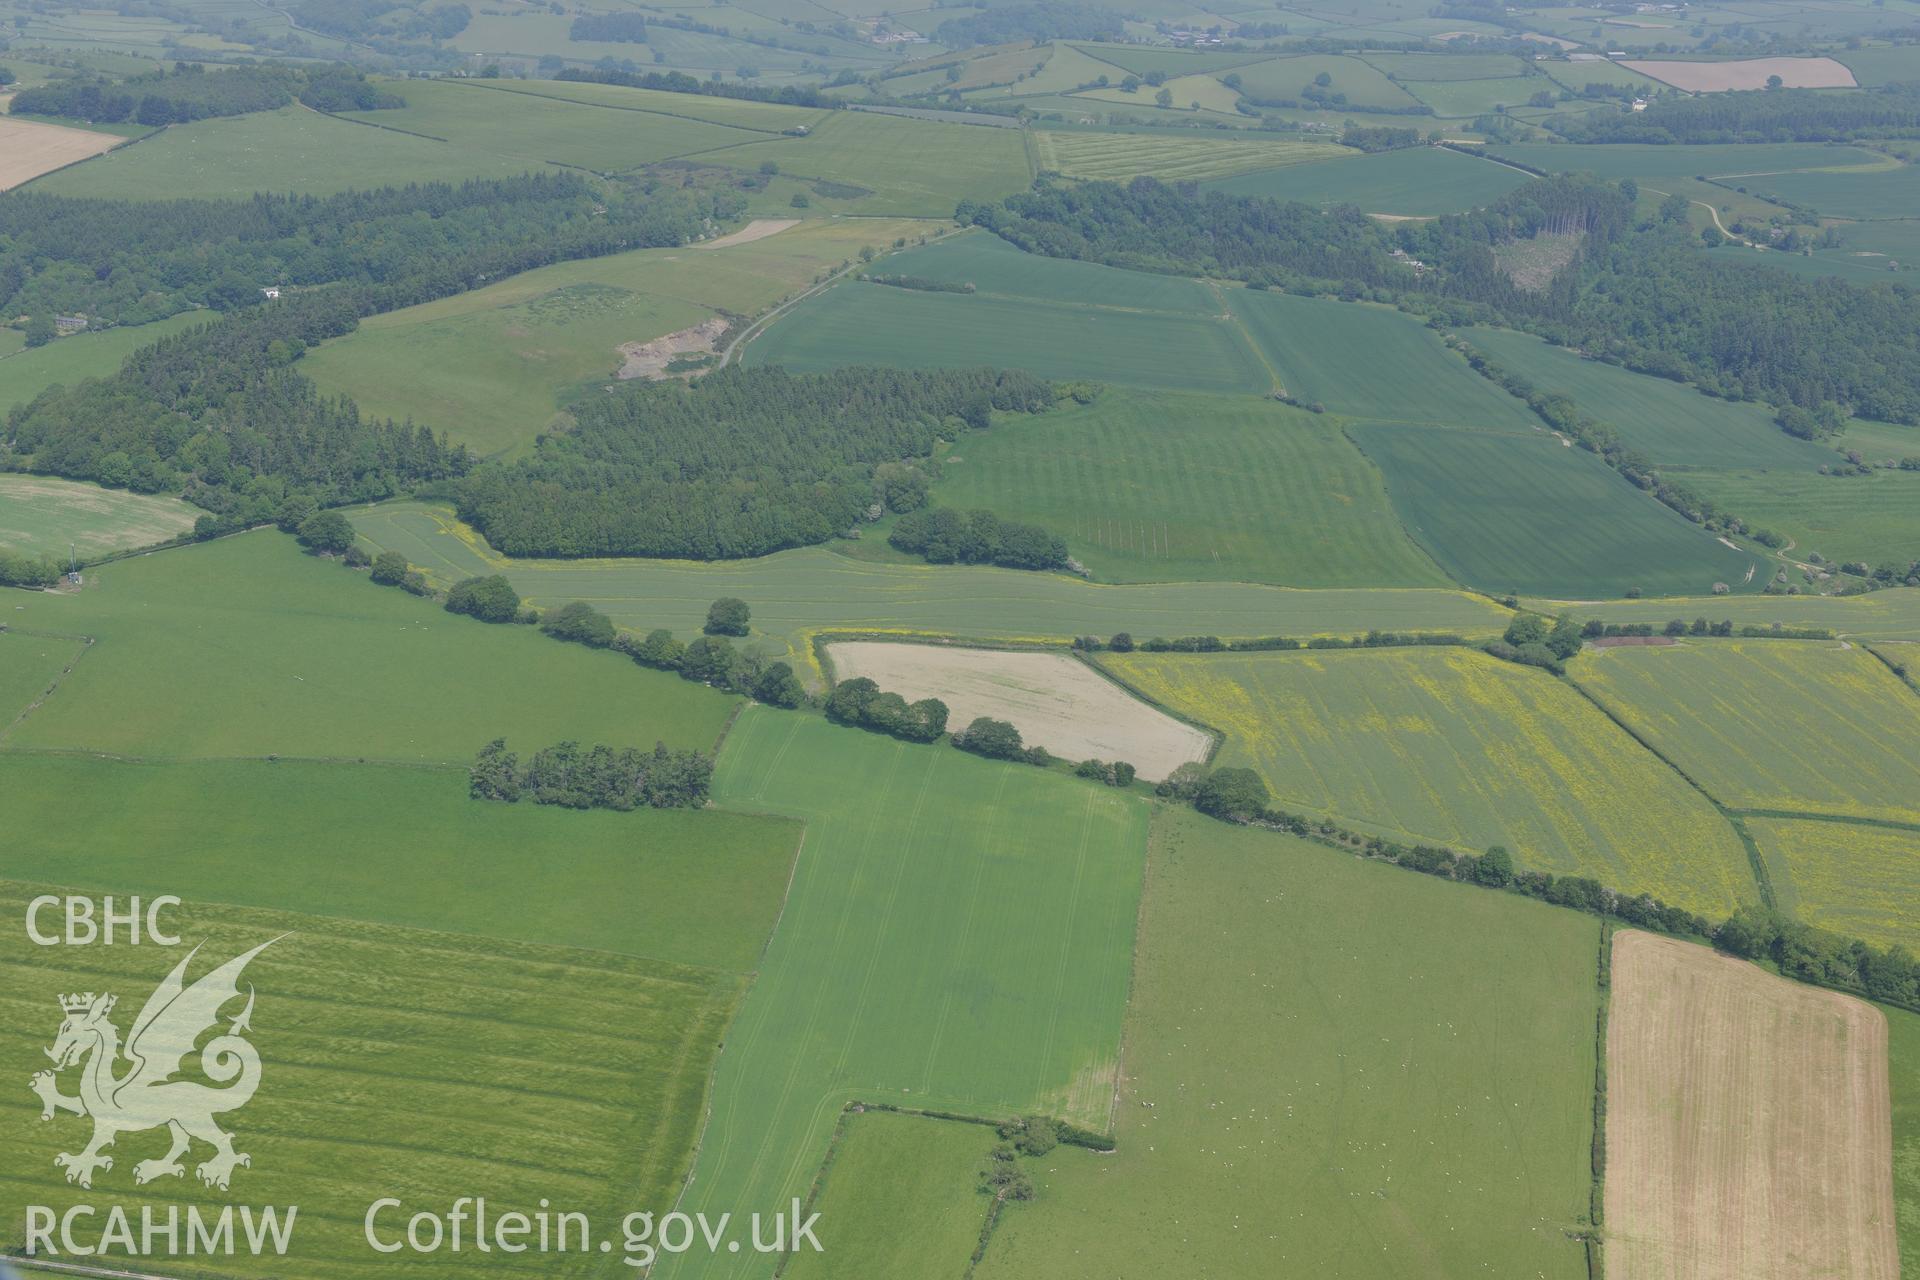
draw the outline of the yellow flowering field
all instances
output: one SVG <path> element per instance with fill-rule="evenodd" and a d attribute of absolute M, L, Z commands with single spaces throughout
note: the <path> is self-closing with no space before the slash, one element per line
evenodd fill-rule
<path fill-rule="evenodd" d="M 1523 868 L 1590 876 L 1618 889 L 1643 891 L 1711 917 L 1758 897 L 1745 852 L 1734 830 L 1705 799 L 1571 688 L 1542 672 L 1500 662 L 1464 647 L 1201 655 L 1136 653 L 1105 657 L 1107 667 L 1153 699 L 1225 733 L 1217 763 L 1253 766 L 1267 780 L 1277 805 L 1386 835 L 1476 851 L 1502 843 Z"/>
<path fill-rule="evenodd" d="M 1831 641 L 1746 640 L 1692 640 L 1669 647 L 1625 648 L 1587 652 L 1572 667 L 1572 676 L 1722 803 L 1735 808 L 1859 816 L 1920 823 L 1920 698 L 1866 650 Z"/>
<path fill-rule="evenodd" d="M 1808 924 L 1882 945 L 1902 944 L 1920 950 L 1920 918 L 1916 918 L 1915 904 L 1920 902 L 1920 831 L 1834 821 L 1750 818 L 1746 825 L 1764 855 L 1779 907 Z"/>

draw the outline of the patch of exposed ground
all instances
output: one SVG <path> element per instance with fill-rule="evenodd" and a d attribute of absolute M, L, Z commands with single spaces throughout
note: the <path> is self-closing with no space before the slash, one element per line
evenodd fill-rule
<path fill-rule="evenodd" d="M 644 342 L 622 344 L 618 349 L 624 361 L 617 375 L 619 379 L 657 379 L 669 376 L 668 366 L 678 357 L 713 354 L 716 343 L 728 328 L 729 320 L 722 316 L 714 316 L 697 325 Z M 691 373 L 694 369 L 675 372 Z"/>

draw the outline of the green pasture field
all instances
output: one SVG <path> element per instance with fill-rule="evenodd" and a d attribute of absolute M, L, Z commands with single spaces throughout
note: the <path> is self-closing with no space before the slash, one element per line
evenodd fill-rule
<path fill-rule="evenodd" d="M 1901 828 L 1870 823 L 1749 817 L 1744 822 L 1765 860 L 1778 908 L 1791 916 L 1844 936 L 1861 938 L 1882 946 L 1903 945 L 1911 950 L 1920 943 L 1920 924 L 1911 907 L 1920 896 L 1920 826 Z"/>
<path fill-rule="evenodd" d="M 703 154 L 701 160 L 752 170 L 771 159 L 788 175 L 864 187 L 874 193 L 859 204 L 861 213 L 948 219 L 961 199 L 992 201 L 1026 188 L 1033 175 L 1020 130 L 945 123 L 865 112 L 833 111 L 806 136 L 752 141 Z"/>
<path fill-rule="evenodd" d="M 884 219 L 806 221 L 764 239 L 716 248 L 694 246 L 641 250 L 539 268 L 466 293 L 367 318 L 354 332 L 321 345 L 304 356 L 300 368 L 327 393 L 350 395 L 369 415 L 424 423 L 484 455 L 529 446 L 537 433 L 571 421 L 561 403 L 586 380 L 610 380 L 623 362 L 618 347 L 691 327 L 715 314 L 752 315 L 808 285 L 816 276 L 854 258 L 864 245 L 882 249 L 896 237 L 923 235 L 926 224 Z"/>
<path fill-rule="evenodd" d="M 190 977 L 270 940 L 241 981 L 255 992 L 248 1039 L 261 1051 L 263 1087 L 245 1108 L 220 1118 L 251 1165 L 233 1170 L 231 1192 L 204 1187 L 191 1169 L 212 1150 L 196 1143 L 184 1175 L 135 1190 L 134 1165 L 167 1152 L 165 1133 L 123 1131 L 90 1190 L 67 1184 L 51 1155 L 83 1148 L 90 1127 L 78 1116 L 44 1122 L 23 1089 L 61 1023 L 57 995 L 74 990 L 112 991 L 121 1001 L 112 1018 L 123 1033 L 179 955 L 148 947 L 39 948 L 14 928 L 0 942 L 0 1013 L 14 1032 L 0 1048 L 0 1068 L 21 1085 L 21 1098 L 0 1110 L 0 1141 L 26 1154 L 0 1188 L 0 1215 L 17 1231 L 27 1205 L 121 1204 L 140 1222 L 139 1208 L 195 1207 L 211 1220 L 233 1201 L 299 1207 L 289 1254 L 221 1258 L 223 1274 L 260 1278 L 290 1274 L 342 1280 L 389 1276 L 393 1261 L 368 1247 L 362 1222 L 375 1199 L 395 1195 L 410 1203 L 381 1226 L 404 1232 L 407 1213 L 485 1191 L 492 1209 L 536 1212 L 542 1199 L 584 1214 L 609 1236 L 625 1212 L 668 1209 L 690 1159 L 714 1054 L 746 982 L 739 975 L 552 944 L 531 944 L 192 901 L 168 917 L 184 939 L 206 946 Z M 488 1271 L 515 1277 L 606 1276 L 616 1270 L 605 1254 L 574 1251 L 499 1255 Z M 470 1253 L 444 1250 L 408 1261 L 418 1275 L 471 1275 Z M 0 881 L 0 905 L 17 921 L 28 898 L 58 883 Z"/>
<path fill-rule="evenodd" d="M 1858 449 L 1871 460 L 1892 460 L 1920 454 L 1920 426 L 1875 422 L 1858 418 L 1850 420 L 1845 432 L 1835 443 L 1839 449 Z"/>
<path fill-rule="evenodd" d="M 1338 1276 L 1351 1280 L 1478 1274 L 1584 1280 L 1588 1271 L 1577 1233 L 1588 1216 L 1598 928 L 1590 917 L 1370 863 L 1298 839 L 1215 823 L 1183 809 L 1160 808 L 1154 816 L 1114 1154 L 1062 1149 L 1027 1165 L 1038 1188 L 1034 1202 L 1008 1206 L 976 1276 L 1102 1280 L 1115 1276 Z"/>
<path fill-rule="evenodd" d="M 1910 219 L 1920 208 L 1920 166 L 1909 163 L 1875 170 L 1848 172 L 1792 172 L 1744 177 L 1736 180 L 1752 191 L 1814 209 L 1823 215 L 1867 219 Z"/>
<path fill-rule="evenodd" d="M 1571 611 L 1583 619 L 1592 615 L 1608 622 L 1666 622 L 1677 617 L 1687 622 L 1702 616 L 1714 621 L 1729 619 L 1741 626 L 1825 627 L 1840 635 L 1863 641 L 1920 641 L 1920 588 L 1890 588 L 1853 596 L 1759 595 L 1569 603 L 1545 598 L 1522 599 L 1522 607 L 1549 614 Z"/>
<path fill-rule="evenodd" d="M 1888 1021 L 1896 1221 L 1902 1270 L 1910 1271 L 1920 1266 L 1920 1015 L 1894 1007 L 1880 1006 Z"/>
<path fill-rule="evenodd" d="M 1896 562 L 1903 567 L 1920 558 L 1920 471 L 1878 470 L 1867 476 L 1826 476 L 1805 472 L 1733 473 L 1698 473 L 1685 478 L 1709 498 L 1758 526 L 1772 529 L 1794 539 L 1794 557 L 1816 552 L 1840 563 L 1860 561 L 1876 566 Z"/>
<path fill-rule="evenodd" d="M 1332 76 L 1327 92 L 1346 94 L 1348 106 L 1360 110 L 1378 106 L 1415 107 L 1419 100 L 1375 68 L 1356 57 L 1330 54 L 1309 54 L 1268 60 L 1233 69 L 1241 81 L 1241 93 L 1250 100 L 1298 99 L 1320 73 Z"/>
<path fill-rule="evenodd" d="M 1885 157 L 1855 146 L 1816 143 L 1669 145 L 1649 144 L 1520 144 L 1488 147 L 1489 154 L 1549 172 L 1587 172 L 1606 179 L 1634 178 L 1642 181 L 1669 178 L 1713 177 L 1884 165 Z M 1755 185 L 1750 179 L 1740 179 L 1746 185 Z"/>
<path fill-rule="evenodd" d="M 1071 177 L 1123 182 L 1139 175 L 1150 175 L 1169 182 L 1223 177 L 1255 170 L 1270 172 L 1279 167 L 1349 156 L 1355 153 L 1329 142 L 1252 139 L 1185 138 L 1160 134 L 1063 131 L 1036 131 L 1033 136 L 1038 167 Z"/>
<path fill-rule="evenodd" d="M 1534 94 L 1544 90 L 1552 92 L 1554 87 L 1543 76 L 1515 76 L 1484 80 L 1449 80 L 1426 82 L 1403 80 L 1402 87 L 1432 108 L 1439 117 L 1467 118 L 1493 112 L 1502 107 L 1522 107 Z"/>
<path fill-rule="evenodd" d="M 1228 307 L 1276 368 L 1286 390 L 1302 403 L 1321 403 L 1333 413 L 1382 422 L 1415 422 L 1532 433 L 1540 430 L 1538 421 L 1524 404 L 1476 373 L 1417 318 L 1387 308 L 1238 288 L 1224 293 Z"/>
<path fill-rule="evenodd" d="M 1657 91 L 1659 83 L 1647 76 L 1634 72 L 1611 61 L 1568 63 L 1549 61 L 1537 65 L 1556 84 L 1579 94 L 1590 84 L 1600 84 L 1634 90 L 1642 97 Z M 1577 103 L 1558 104 L 1563 109 L 1574 109 Z"/>
<path fill-rule="evenodd" d="M 714 562 L 641 560 L 507 561 L 443 507 L 396 502 L 351 513 L 364 538 L 377 547 L 397 550 L 435 579 L 447 583 L 475 573 L 504 572 L 534 603 L 545 607 L 585 598 L 632 630 L 666 627 L 687 638 L 699 632 L 709 602 L 722 595 L 746 599 L 753 611 L 753 643 L 806 669 L 813 669 L 812 638 L 824 632 L 844 631 L 1063 644 L 1076 635 L 1130 632 L 1138 637 L 1213 634 L 1228 638 L 1273 635 L 1357 634 L 1368 629 L 1446 631 L 1485 636 L 1505 629 L 1508 612 L 1482 597 L 1446 590 L 1300 590 L 1226 583 L 1174 582 L 1146 585 L 1093 584 L 1068 575 L 970 566 L 935 566 L 858 560 L 818 546 L 751 560 Z"/>
<path fill-rule="evenodd" d="M 747 365 L 780 364 L 799 371 L 818 371 L 856 363 L 925 368 L 990 366 L 1023 369 L 1048 378 L 1089 379 L 1135 385 L 1261 393 L 1271 387 L 1271 376 L 1234 327 L 1215 317 L 1047 301 L 912 290 L 849 280 L 794 308 L 747 343 L 743 355 Z"/>
<path fill-rule="evenodd" d="M 30 189 L 59 195 L 141 200 L 196 198 L 242 199 L 258 191 L 324 194 L 417 182 L 503 177 L 549 168 L 545 163 L 502 155 L 484 146 L 466 147 L 354 123 L 295 106 L 276 111 L 213 119 L 168 128 L 151 138 L 61 170 L 30 185 Z"/>
<path fill-rule="evenodd" d="M 1510 54 L 1398 53 L 1381 53 L 1368 51 L 1359 55 L 1368 64 L 1397 80 L 1423 82 L 1484 80 L 1521 75 L 1531 65 Z"/>
<path fill-rule="evenodd" d="M 1612 888 L 1642 892 L 1715 918 L 1759 897 L 1742 843 L 1708 801 L 1577 693 L 1544 673 L 1457 648 L 1224 655 L 1149 654 L 1105 655 L 1102 664 L 1154 700 L 1226 734 L 1217 762 L 1252 767 L 1268 781 L 1277 807 L 1339 819 L 1404 841 L 1436 843 L 1471 852 L 1503 844 L 1522 868 L 1593 877 Z"/>
<path fill-rule="evenodd" d="M 74 384 L 85 378 L 111 376 L 133 351 L 211 318 L 208 312 L 185 312 L 147 325 L 118 327 L 66 336 L 39 348 L 14 350 L 0 357 L 0 411 L 27 402 L 53 384 Z"/>
<path fill-rule="evenodd" d="M 1250 173 L 1208 184 L 1208 189 L 1235 195 L 1268 197 L 1317 204 L 1354 204 L 1369 212 L 1422 217 L 1458 212 L 1485 205 L 1529 180 L 1525 173 L 1443 148 L 1421 147 Z"/>
<path fill-rule="evenodd" d="M 1020 96 L 1053 93 L 1066 93 L 1097 81 L 1099 76 L 1106 75 L 1116 84 L 1125 77 L 1114 65 L 1096 58 L 1069 44 L 1055 43 L 1043 50 L 1037 49 L 1025 51 L 1029 57 L 1045 52 L 1046 58 L 1040 70 L 1017 84 L 990 90 L 971 72 L 963 72 L 963 81 L 972 80 L 979 86 L 969 96 L 978 97 Z M 943 73 L 938 88 L 946 88 Z"/>
<path fill-rule="evenodd" d="M 566 945 L 740 972 L 751 971 L 777 917 L 800 832 L 792 822 L 707 810 L 570 811 L 526 802 L 510 804 L 469 799 L 465 770 L 260 760 L 149 763 L 10 751 L 0 753 L 0 821 L 10 833 L 8 873 L 102 892 L 179 895 L 191 901 L 213 901 L 531 942 L 564 941 Z M 502 731 L 523 754 L 547 744 L 506 727 Z M 9 634 L 0 651 L 22 642 Z"/>
<path fill-rule="evenodd" d="M 877 1111 L 849 1116 L 815 1207 L 821 1215 L 824 1252 L 802 1251 L 781 1274 L 794 1280 L 827 1280 L 847 1276 L 910 1277 L 914 1280 L 963 1280 L 992 1200 L 978 1189 L 978 1176 L 998 1138 L 992 1127 Z"/>
<path fill-rule="evenodd" d="M 876 274 L 912 275 L 948 283 L 973 285 L 981 294 L 1057 303 L 1151 312 L 1170 312 L 1193 318 L 1215 317 L 1221 310 L 1218 295 L 1197 280 L 1178 276 L 1124 270 L 1088 262 L 1026 253 L 1005 240 L 983 231 L 970 231 L 888 257 L 877 267 Z"/>
<path fill-rule="evenodd" d="M 1164 89 L 1170 96 L 1171 109 L 1183 111 L 1197 110 L 1228 117 L 1236 112 L 1240 95 L 1215 76 L 1193 74 L 1168 79 L 1156 88 L 1143 83 L 1133 91 L 1112 87 L 1089 90 L 1077 95 L 1097 100 L 1125 104 L 1138 99 L 1158 104 L 1158 93 Z"/>
<path fill-rule="evenodd" d="M 942 745 L 912 746 L 803 715 L 749 707 L 728 736 L 715 783 L 716 802 L 731 809 L 802 817 L 809 826 L 782 919 L 721 1056 L 694 1174 L 679 1208 L 689 1212 L 773 1212 L 806 1190 L 842 1106 L 859 1098 L 1001 1118 L 1038 1111 L 1103 1131 L 1110 1122 L 1146 840 L 1146 805 L 1135 797 L 1021 764 L 988 762 Z M 742 1275 L 754 1270 L 746 1259 L 695 1254 L 674 1259 L 664 1270 L 672 1277 Z"/>
<path fill-rule="evenodd" d="M 1909 45 L 1867 47 L 1855 50 L 1838 50 L 1832 55 L 1849 68 L 1863 87 L 1920 81 L 1920 47 Z"/>
<path fill-rule="evenodd" d="M 1578 683 L 1718 800 L 1737 809 L 1808 815 L 1853 816 L 1920 824 L 1920 698 L 1871 653 L 1829 642 L 1758 640 L 1689 641 L 1672 647 L 1614 649 L 1582 656 L 1571 670 Z"/>
<path fill-rule="evenodd" d="M 1883 284 L 1901 281 L 1902 277 L 1894 271 L 1890 260 L 1884 256 L 1847 250 L 1820 250 L 1810 254 L 1779 252 L 1756 252 L 1748 246 L 1730 242 L 1707 252 L 1707 260 L 1718 266 L 1733 270 L 1755 267 L 1768 267 L 1807 277 L 1836 276 L 1856 284 Z M 1898 224 L 1854 223 L 1850 226 L 1903 225 Z"/>
<path fill-rule="evenodd" d="M 77 637 L 0 630 L 0 730 L 20 716 L 57 681 L 64 669 L 81 657 L 85 642 Z"/>
<path fill-rule="evenodd" d="M 1260 61 L 1269 56 L 1260 52 L 1240 52 L 1179 49 L 1138 45 L 1076 43 L 1068 46 L 1120 70 L 1120 74 L 1111 76 L 1116 83 L 1128 73 L 1143 76 L 1151 71 L 1161 71 L 1172 77 L 1194 74 L 1220 73 Z"/>
<path fill-rule="evenodd" d="M 509 94 L 473 87 L 456 80 L 407 82 L 402 88 L 407 107 L 355 114 L 349 118 L 439 138 L 455 145 L 512 159 L 526 168 L 562 163 L 607 173 L 629 170 L 649 162 L 761 140 L 778 130 L 754 130 L 668 115 L 632 111 L 523 93 Z"/>
<path fill-rule="evenodd" d="M 1002 424 L 958 443 L 943 464 L 934 501 L 955 508 L 990 508 L 1008 517 L 1040 523 L 1067 538 L 1073 556 L 1106 581 L 1225 580 L 1300 586 L 1446 586 L 1449 582 L 1399 528 L 1378 473 L 1342 433 L 1338 422 L 1263 399 L 1196 394 L 1130 392 L 1111 387 L 1093 403 Z"/>
<path fill-rule="evenodd" d="M 738 699 L 637 666 L 619 655 L 560 644 L 527 627 L 480 623 L 299 550 L 291 537 L 268 530 L 117 562 L 89 571 L 89 586 L 77 595 L 11 591 L 0 595 L 0 617 L 13 626 L 96 637 L 84 660 L 40 709 L 0 734 L 4 747 L 95 751 L 147 758 L 282 756 L 466 763 L 483 744 L 504 733 L 533 748 L 566 739 L 648 748 L 656 741 L 711 750 Z"/>
<path fill-rule="evenodd" d="M 0 473 L 0 548 L 19 553 L 56 557 L 64 568 L 73 552 L 84 558 L 165 541 L 190 531 L 201 510 L 172 497 L 150 496 L 52 477 Z"/>
<path fill-rule="evenodd" d="M 507 92 L 622 110 L 702 121 L 777 135 L 786 129 L 815 124 L 827 114 L 822 109 L 586 82 L 502 79 L 461 81 L 461 88 Z M 404 95 L 412 85 L 403 81 L 393 87 Z"/>
<path fill-rule="evenodd" d="M 1687 385 L 1585 358 L 1521 332 L 1478 327 L 1463 333 L 1467 341 L 1505 368 L 1528 379 L 1539 390 L 1570 395 L 1583 411 L 1612 425 L 1626 443 L 1663 467 L 1786 471 L 1805 475 L 1838 461 L 1832 449 L 1793 437 L 1779 429 L 1767 405 L 1713 398 Z"/>
<path fill-rule="evenodd" d="M 1699 595 L 1722 583 L 1736 591 L 1764 588 L 1771 570 L 1756 554 L 1727 546 L 1623 479 L 1597 457 L 1546 434 L 1528 436 L 1366 423 L 1350 426 L 1349 435 L 1385 474 L 1388 492 L 1409 533 L 1457 581 L 1493 592 L 1591 599 L 1622 596 L 1635 588 L 1649 595 Z"/>

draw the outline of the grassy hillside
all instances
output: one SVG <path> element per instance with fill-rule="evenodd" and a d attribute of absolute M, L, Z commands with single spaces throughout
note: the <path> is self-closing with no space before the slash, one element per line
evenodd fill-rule
<path fill-rule="evenodd" d="M 72 552 L 84 559 L 165 541 L 190 531 L 202 510 L 173 497 L 140 494 L 40 475 L 0 474 L 0 549 L 33 556 L 52 555 L 65 567 Z"/>
<path fill-rule="evenodd" d="M 1860 816 L 1920 824 L 1920 697 L 1866 651 L 1822 641 L 1694 641 L 1667 648 L 1614 650 L 1582 656 L 1573 670 L 1574 678 L 1722 802 L 1737 808 Z"/>
<path fill-rule="evenodd" d="M 113 374 L 132 351 L 212 318 L 207 312 L 187 312 L 147 325 L 117 327 L 95 332 L 76 333 L 39 348 L 14 350 L 0 355 L 0 412 L 27 401 L 56 383 L 69 385 L 87 377 L 105 377 Z"/>
<path fill-rule="evenodd" d="M 1209 188 L 1236 195 L 1269 197 L 1320 204 L 1354 204 L 1367 211 L 1402 216 L 1431 216 L 1483 206 L 1528 180 L 1524 173 L 1442 148 L 1411 148 L 1338 160 L 1245 173 L 1208 184 Z"/>
<path fill-rule="evenodd" d="M 693 1181 L 680 1207 L 692 1211 L 773 1211 L 805 1190 L 843 1103 L 862 1097 L 998 1117 L 1038 1110 L 1104 1129 L 1113 1095 L 1145 841 L 1145 805 L 1135 798 L 1022 765 L 990 763 L 943 746 L 910 746 L 808 717 L 750 707 L 731 732 L 715 783 L 722 806 L 800 816 L 808 822 L 805 845 L 782 921 L 722 1056 Z M 665 1269 L 673 1277 L 750 1274 L 754 1268 L 739 1257 L 688 1255 Z"/>
<path fill-rule="evenodd" d="M 1111 581 L 1234 580 L 1301 586 L 1440 586 L 1447 581 L 1399 529 L 1377 472 L 1343 435 L 1337 421 L 1250 397 L 1111 391 L 1092 403 L 1016 422 L 960 442 L 944 463 L 934 501 L 954 507 L 984 507 L 1054 529 L 1067 538 L 1073 554 L 1099 578 Z"/>
<path fill-rule="evenodd" d="M 1278 807 L 1333 817 L 1408 841 L 1443 843 L 1472 852 L 1504 844 L 1521 867 L 1587 876 L 1623 890 L 1648 893 L 1706 915 L 1720 915 L 1759 896 L 1737 835 L 1702 796 L 1574 692 L 1545 674 L 1457 648 L 1225 655 L 1132 654 L 1103 656 L 1102 663 L 1158 702 L 1226 733 L 1218 762 L 1253 767 L 1268 781 Z"/>
<path fill-rule="evenodd" d="M 8 592 L 10 624 L 96 637 L 84 660 L 35 714 L 0 733 L 0 747 L 99 751 L 150 758 L 293 756 L 465 763 L 481 745 L 504 733 L 541 746 L 566 738 L 646 747 L 657 741 L 710 750 L 737 700 L 670 675 L 641 669 L 619 655 L 555 643 L 531 628 L 480 623 L 301 552 L 291 537 L 266 530 L 117 563 L 93 571 L 95 585 L 78 595 Z"/>
<path fill-rule="evenodd" d="M 1125 1087 L 1114 1155 L 1063 1149 L 1028 1165 L 1039 1188 L 1033 1204 L 1010 1206 L 977 1274 L 984 1280 L 1045 1275 L 1070 1280 L 1139 1274 L 1403 1276 L 1415 1257 L 1422 1273 L 1585 1277 L 1585 1255 L 1572 1234 L 1587 1215 L 1594 1045 L 1596 924 L 1571 913 L 1358 861 L 1311 844 L 1165 809 L 1154 820 L 1134 992 L 1126 1027 Z"/>

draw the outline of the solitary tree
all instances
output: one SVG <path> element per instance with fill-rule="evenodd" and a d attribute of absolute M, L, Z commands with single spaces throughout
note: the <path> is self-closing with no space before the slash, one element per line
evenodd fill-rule
<path fill-rule="evenodd" d="M 750 612 L 749 606 L 740 599 L 728 597 L 715 600 L 710 606 L 703 631 L 712 636 L 746 636 L 749 630 Z"/>

